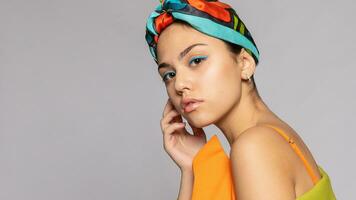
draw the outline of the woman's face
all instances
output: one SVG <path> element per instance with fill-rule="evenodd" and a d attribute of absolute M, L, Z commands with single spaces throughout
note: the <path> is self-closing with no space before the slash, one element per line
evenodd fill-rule
<path fill-rule="evenodd" d="M 168 95 L 176 109 L 189 123 L 196 127 L 204 127 L 214 123 L 220 119 L 234 107 L 239 102 L 241 94 L 241 68 L 240 64 L 236 63 L 226 45 L 222 40 L 204 34 L 190 27 L 180 25 L 182 24 L 173 23 L 164 30 L 161 34 L 157 45 L 158 65 L 163 65 L 159 69 L 159 73 L 165 84 Z M 184 112 L 181 103 L 183 98 L 193 98 L 204 100 L 194 111 L 188 113 Z"/>

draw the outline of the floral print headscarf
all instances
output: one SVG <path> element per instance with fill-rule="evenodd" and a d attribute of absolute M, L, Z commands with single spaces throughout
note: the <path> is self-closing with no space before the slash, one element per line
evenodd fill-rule
<path fill-rule="evenodd" d="M 259 58 L 259 51 L 250 33 L 245 25 L 231 6 L 217 0 L 160 0 L 160 3 L 150 15 L 147 20 L 146 27 L 146 33 L 145 38 L 148 44 L 150 52 L 157 64 L 157 57 L 156 48 L 160 33 L 168 26 L 176 20 L 180 20 L 186 22 L 199 31 L 208 35 L 242 46 L 254 59 L 257 66 Z"/>

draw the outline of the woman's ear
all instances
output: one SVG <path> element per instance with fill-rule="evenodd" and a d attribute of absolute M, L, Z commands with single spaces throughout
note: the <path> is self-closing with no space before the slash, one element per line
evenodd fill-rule
<path fill-rule="evenodd" d="M 240 53 L 239 56 L 238 60 L 241 68 L 241 78 L 245 80 L 247 80 L 255 73 L 256 65 L 254 58 L 243 48 L 242 48 Z"/>

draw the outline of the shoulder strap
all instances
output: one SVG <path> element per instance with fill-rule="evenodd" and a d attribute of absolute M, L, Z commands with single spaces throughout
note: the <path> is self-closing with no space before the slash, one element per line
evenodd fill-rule
<path fill-rule="evenodd" d="M 314 185 L 318 182 L 318 178 L 317 177 L 313 172 L 311 166 L 305 158 L 303 154 L 296 144 L 293 140 L 292 138 L 291 138 L 280 129 L 277 127 L 267 124 L 265 124 L 265 125 L 274 129 L 287 141 L 288 141 L 290 145 L 303 162 L 304 165 L 314 184 Z"/>

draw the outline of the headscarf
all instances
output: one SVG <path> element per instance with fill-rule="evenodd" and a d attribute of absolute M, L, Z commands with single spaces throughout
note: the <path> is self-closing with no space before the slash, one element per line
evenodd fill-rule
<path fill-rule="evenodd" d="M 146 33 L 145 38 L 148 44 L 150 52 L 157 64 L 157 44 L 159 36 L 165 28 L 171 24 L 176 20 L 180 20 L 186 22 L 197 30 L 210 36 L 218 38 L 228 42 L 242 46 L 254 59 L 257 66 L 259 58 L 259 52 L 255 43 L 250 33 L 245 25 L 231 6 L 217 0 L 160 0 L 160 4 L 155 9 L 148 17 L 146 25 Z"/>

